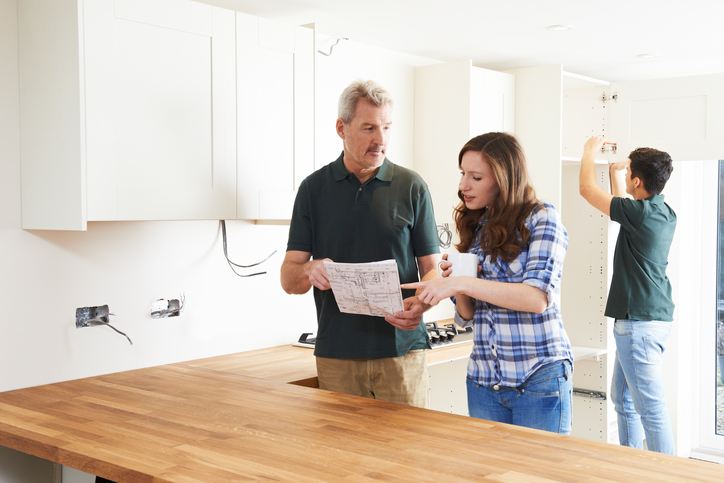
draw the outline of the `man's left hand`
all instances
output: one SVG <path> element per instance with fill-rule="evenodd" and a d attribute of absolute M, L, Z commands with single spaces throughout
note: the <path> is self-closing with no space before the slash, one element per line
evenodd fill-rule
<path fill-rule="evenodd" d="M 386 316 L 385 320 L 392 325 L 400 329 L 407 330 L 413 330 L 418 327 L 422 319 L 422 315 L 427 307 L 415 296 L 403 300 L 404 311 L 394 313 Z"/>

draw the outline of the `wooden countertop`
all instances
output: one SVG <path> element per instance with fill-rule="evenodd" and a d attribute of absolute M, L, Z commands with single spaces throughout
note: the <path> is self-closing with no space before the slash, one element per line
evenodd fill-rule
<path fill-rule="evenodd" d="M 271 366 L 287 359 L 295 363 L 294 351 L 310 349 L 282 347 L 88 378 L 0 393 L 0 445 L 121 482 L 222 482 L 262 480 L 285 481 L 525 481 L 724 481 L 724 466 L 445 413 L 357 397 L 286 383 L 305 379 L 304 363 L 276 374 Z"/>
<path fill-rule="evenodd" d="M 316 366 L 313 349 L 289 345 L 191 361 L 180 363 L 188 366 L 208 369 L 251 377 L 288 383 L 310 387 L 318 387 Z M 470 356 L 473 342 L 470 341 L 458 344 L 427 351 L 427 359 L 429 365 Z"/>

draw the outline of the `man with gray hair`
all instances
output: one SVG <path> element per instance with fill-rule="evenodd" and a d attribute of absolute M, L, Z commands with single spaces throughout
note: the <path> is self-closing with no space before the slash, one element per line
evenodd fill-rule
<path fill-rule="evenodd" d="M 428 407 L 426 349 L 430 347 L 421 313 L 429 308 L 410 291 L 403 291 L 405 310 L 383 317 L 344 313 L 340 312 L 329 282 L 323 261 L 362 263 L 393 259 L 397 261 L 401 284 L 437 276 L 435 268 L 440 258 L 439 243 L 431 198 L 426 183 L 415 172 L 392 163 L 386 157 L 392 122 L 392 100 L 388 92 L 372 81 L 356 81 L 346 88 L 340 96 L 336 132 L 343 141 L 343 151 L 337 160 L 311 174 L 300 185 L 291 220 L 286 256 L 281 268 L 281 284 L 286 293 L 303 294 L 313 288 L 318 320 L 315 354 L 320 388 L 350 394 L 421 407 Z"/>

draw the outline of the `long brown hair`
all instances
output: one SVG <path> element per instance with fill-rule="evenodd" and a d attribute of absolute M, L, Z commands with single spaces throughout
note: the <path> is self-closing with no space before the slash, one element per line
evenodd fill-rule
<path fill-rule="evenodd" d="M 454 210 L 454 216 L 460 240 L 456 247 L 459 252 L 467 252 L 472 245 L 481 219 L 486 221 L 479 233 L 480 246 L 485 253 L 490 255 L 493 262 L 497 261 L 498 257 L 509 263 L 517 257 L 521 249 L 528 241 L 530 234 L 524 223 L 534 208 L 540 203 L 530 182 L 524 153 L 522 148 L 514 136 L 501 132 L 492 132 L 472 138 L 461 149 L 458 163 L 461 168 L 463 155 L 468 151 L 475 151 L 481 153 L 491 170 L 500 192 L 490 206 L 472 211 L 466 207 L 462 193 L 457 191 L 461 202 Z"/>

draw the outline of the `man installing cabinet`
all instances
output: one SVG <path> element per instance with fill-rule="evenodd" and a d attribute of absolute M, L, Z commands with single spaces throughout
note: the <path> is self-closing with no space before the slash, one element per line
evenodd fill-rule
<path fill-rule="evenodd" d="M 661 193 L 673 170 L 672 160 L 667 153 L 650 148 L 639 148 L 630 153 L 628 161 L 614 163 L 609 166 L 611 194 L 597 186 L 594 164 L 596 156 L 606 140 L 602 135 L 587 140 L 584 146 L 579 182 L 580 194 L 594 207 L 621 225 L 614 255 L 613 276 L 604 315 L 615 319 L 614 334 L 617 349 L 612 378 L 611 396 L 616 410 L 620 444 L 642 449 L 644 436 L 649 450 L 675 455 L 673 434 L 665 401 L 661 360 L 673 320 L 674 303 L 671 296 L 671 285 L 666 274 L 669 252 L 676 226 L 676 214 L 665 202 Z"/>
<path fill-rule="evenodd" d="M 286 256 L 281 268 L 281 284 L 286 293 L 303 294 L 313 288 L 318 320 L 315 354 L 320 388 L 350 394 L 423 407 L 428 406 L 426 349 L 430 347 L 421 313 L 430 308 L 409 291 L 403 302 L 404 310 L 384 317 L 343 313 L 338 309 L 323 262 L 363 263 L 392 259 L 397 261 L 401 283 L 416 282 L 419 278 L 436 276 L 435 267 L 440 258 L 439 243 L 431 198 L 426 184 L 415 172 L 392 163 L 385 157 L 392 126 L 392 100 L 388 92 L 372 81 L 356 81 L 346 88 L 340 97 L 336 132 L 343 141 L 343 152 L 337 160 L 318 170 L 303 181 L 298 192 L 291 220 Z"/>

